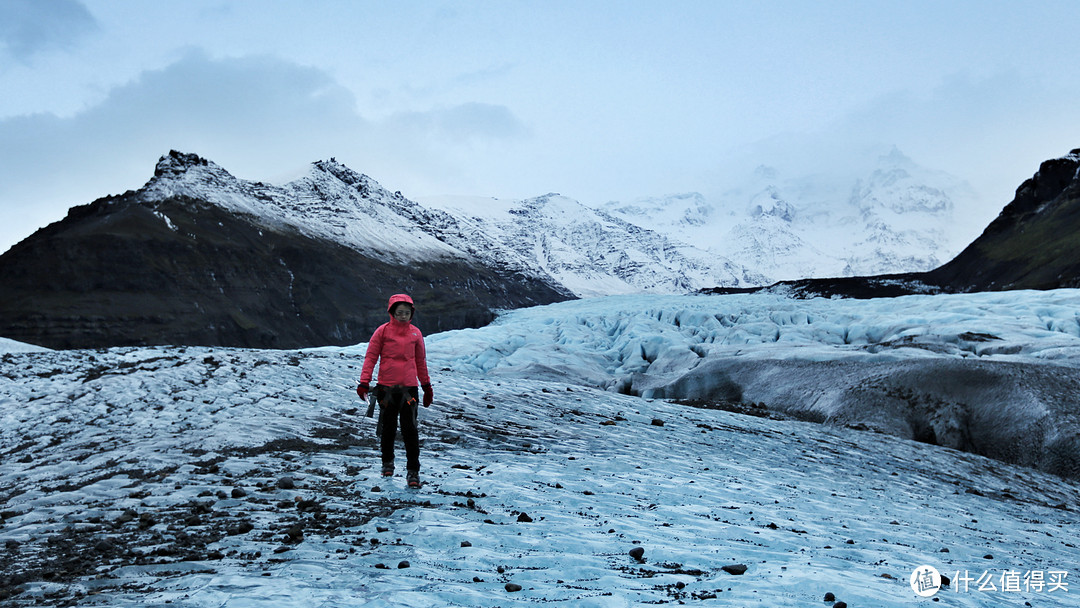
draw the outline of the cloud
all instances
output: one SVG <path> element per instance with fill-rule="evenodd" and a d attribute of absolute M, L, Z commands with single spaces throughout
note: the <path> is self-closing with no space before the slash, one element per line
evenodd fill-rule
<path fill-rule="evenodd" d="M 56 49 L 67 50 L 73 47 L 86 35 L 99 29 L 95 19 L 82 3 L 75 0 L 4 0 L 0 5 L 0 54 L 5 52 L 24 64 L 37 54 Z"/>
<path fill-rule="evenodd" d="M 922 94 L 901 91 L 874 99 L 830 128 L 833 132 L 894 143 L 919 163 L 947 171 L 967 180 L 976 186 L 982 199 L 983 212 L 993 217 L 1010 200 L 1016 188 L 1036 171 L 1043 160 L 1065 154 L 1080 141 L 1080 125 L 1075 118 L 1075 100 L 1080 93 L 1076 87 L 1038 74 L 1013 70 L 1001 70 L 981 75 L 961 72 L 946 76 L 938 86 Z"/>
<path fill-rule="evenodd" d="M 977 193 L 975 213 L 977 222 L 989 221 L 1010 200 L 1016 188 L 1036 171 L 1041 161 L 1065 154 L 1080 142 L 1080 124 L 1075 119 L 1075 101 L 1080 91 L 1034 74 L 1005 69 L 977 74 L 959 71 L 942 78 L 938 85 L 920 90 L 900 89 L 874 97 L 819 129 L 779 134 L 730 152 L 723 164 L 729 169 L 722 177 L 738 179 L 760 163 L 780 168 L 785 174 L 862 172 L 881 154 L 894 145 L 920 165 L 944 171 L 970 183 Z"/>
<path fill-rule="evenodd" d="M 505 106 L 473 102 L 421 112 L 398 113 L 386 121 L 387 128 L 395 128 L 405 132 L 411 132 L 415 136 L 422 139 L 435 138 L 449 143 L 462 144 L 496 140 L 507 140 L 527 136 L 530 130 Z"/>
<path fill-rule="evenodd" d="M 472 102 L 394 116 L 375 123 L 358 114 L 354 94 L 323 71 L 267 56 L 215 59 L 193 50 L 176 62 L 162 69 L 145 72 L 133 81 L 112 90 L 101 103 L 71 117 L 42 114 L 0 119 L 0 252 L 48 221 L 61 218 L 68 207 L 141 186 L 152 174 L 155 160 L 172 149 L 201 154 L 242 178 L 269 181 L 294 173 L 310 162 L 333 156 L 357 170 L 367 173 L 388 187 L 411 193 L 446 190 L 448 180 L 468 180 L 469 166 L 477 161 L 468 151 L 492 143 L 527 136 L 527 128 L 504 106 Z"/>
<path fill-rule="evenodd" d="M 155 159 L 174 148 L 207 156 L 240 176 L 260 179 L 334 154 L 336 148 L 372 130 L 355 112 L 353 96 L 323 72 L 266 57 L 214 61 L 195 51 L 164 69 L 143 73 L 137 80 L 112 90 L 102 103 L 67 119 L 44 113 L 0 120 L 0 213 L 3 217 L 0 251 L 5 249 L 44 223 L 62 217 L 68 207 L 140 186 L 152 175 Z"/>

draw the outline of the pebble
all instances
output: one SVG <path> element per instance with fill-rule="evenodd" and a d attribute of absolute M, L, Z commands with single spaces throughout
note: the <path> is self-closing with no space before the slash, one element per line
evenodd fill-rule
<path fill-rule="evenodd" d="M 517 592 L 522 590 L 522 586 L 518 584 L 514 583 L 508 583 L 504 586 L 507 592 Z"/>

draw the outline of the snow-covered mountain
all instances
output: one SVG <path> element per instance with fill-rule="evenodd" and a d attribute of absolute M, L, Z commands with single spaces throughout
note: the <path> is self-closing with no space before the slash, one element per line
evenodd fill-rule
<path fill-rule="evenodd" d="M 768 282 L 811 277 L 858 276 L 930 270 L 951 259 L 967 242 L 958 242 L 952 230 L 956 206 L 969 201 L 973 195 L 968 185 L 949 175 L 921 167 L 894 148 L 865 171 L 855 175 L 841 172 L 827 174 L 785 175 L 775 168 L 761 166 L 741 184 L 734 185 L 711 200 L 697 193 L 638 199 L 630 202 L 609 201 L 601 209 L 638 225 L 662 232 L 670 237 L 738 262 L 752 273 L 765 276 Z"/>
<path fill-rule="evenodd" d="M 717 286 L 746 287 L 765 281 L 734 262 L 555 195 L 512 202 L 487 201 L 468 210 L 423 206 L 332 159 L 313 163 L 302 176 L 280 186 L 240 179 L 199 155 L 173 151 L 159 159 L 152 178 L 142 188 L 71 209 L 66 219 L 44 228 L 0 256 L 0 336 L 52 347 L 88 347 L 169 343 L 258 347 L 283 347 L 349 343 L 367 336 L 382 321 L 381 308 L 389 294 L 406 291 L 418 299 L 427 331 L 480 325 L 490 320 L 496 310 L 610 293 L 684 292 Z"/>
<path fill-rule="evenodd" d="M 555 193 L 530 199 L 509 201 L 477 197 L 432 197 L 423 199 L 424 205 L 442 210 L 496 243 L 491 251 L 501 256 L 510 255 L 529 261 L 579 297 L 632 293 L 682 293 L 719 285 L 734 287 L 760 285 L 765 278 L 748 272 L 740 264 L 586 206 L 575 200 Z"/>
<path fill-rule="evenodd" d="M 140 193 L 140 200 L 153 202 L 184 193 L 297 230 L 308 235 L 338 242 L 366 253 L 396 256 L 403 264 L 445 258 L 475 260 L 484 265 L 537 278 L 579 296 L 589 296 L 644 292 L 663 293 L 692 291 L 713 286 L 739 287 L 759 284 L 763 278 L 749 273 L 733 262 L 595 210 L 557 193 L 508 203 L 494 199 L 451 197 L 426 199 L 420 204 L 383 188 L 372 179 L 333 160 L 313 163 L 307 175 L 279 187 L 236 179 L 214 163 L 200 158 L 197 170 L 191 171 L 191 156 L 173 155 L 163 158 L 154 177 Z"/>
<path fill-rule="evenodd" d="M 902 295 L 1036 289 L 1045 290 L 1080 287 L 1080 242 L 1075 238 L 1080 230 L 1080 148 L 1064 156 L 1044 161 L 1037 172 L 1017 189 L 1015 197 L 986 229 L 950 261 L 930 271 L 870 276 L 794 280 L 776 284 L 768 288 L 791 294 L 869 298 Z M 731 291 L 720 289 L 713 292 Z"/>
<path fill-rule="evenodd" d="M 1032 218 L 1026 207 L 1051 203 L 1039 193 L 1058 192 L 1054 220 L 1039 228 L 1047 238 L 1024 236 L 1022 224 L 996 223 L 994 245 L 987 241 L 965 251 L 965 263 L 940 264 L 960 248 L 945 232 L 967 190 L 952 178 L 919 167 L 894 149 L 858 178 L 818 175 L 789 178 L 762 166 L 748 185 L 731 189 L 717 202 L 693 194 L 591 208 L 557 194 L 512 201 L 477 198 L 430 198 L 420 204 L 331 159 L 313 163 L 304 176 L 280 186 L 241 180 L 207 159 L 174 151 L 160 159 L 153 178 L 143 188 L 72 209 L 65 220 L 39 231 L 0 257 L 0 336 L 58 348 L 173 343 L 267 347 L 350 343 L 366 336 L 381 319 L 380 306 L 391 293 L 409 291 L 423 302 L 429 331 L 483 325 L 499 310 L 586 296 L 639 293 L 682 293 L 711 288 L 743 288 L 766 285 L 787 277 L 828 276 L 842 279 L 931 268 L 947 269 L 917 280 L 939 291 L 964 291 L 978 285 L 1072 286 L 1072 243 L 1051 233 L 1054 226 L 1072 226 L 1073 156 L 1043 164 L 1041 187 L 1020 190 L 1008 216 L 1022 223 Z M 1031 284 L 1011 275 L 1034 267 L 1047 278 Z M 1001 254 L 1009 257 L 1008 265 L 986 263 Z"/>
<path fill-rule="evenodd" d="M 1030 438 L 1058 429 L 1062 454 L 1077 455 L 1075 370 L 1080 343 L 1077 290 L 868 300 L 785 300 L 769 294 L 734 296 L 626 296 L 573 301 L 509 313 L 493 326 L 428 336 L 436 404 L 420 411 L 423 489 L 407 490 L 401 478 L 381 479 L 373 426 L 352 391 L 365 345 L 297 351 L 178 347 L 41 352 L 5 352 L 0 359 L 0 602 L 10 608 L 46 605 L 90 606 L 263 607 L 435 606 L 504 607 L 547 605 L 611 607 L 664 604 L 801 607 L 850 605 L 902 608 L 933 598 L 951 606 L 1075 606 L 1080 482 L 1041 471 L 863 428 L 874 428 L 870 400 L 851 399 L 846 416 L 825 425 L 788 419 L 752 400 L 797 393 L 809 379 L 818 397 L 891 392 L 892 405 L 881 419 L 903 419 L 897 399 L 928 416 L 940 407 L 940 422 L 965 420 L 977 441 L 988 431 Z M 749 382 L 743 402 L 700 399 L 688 405 L 598 389 L 589 374 L 599 372 L 637 392 L 650 379 L 692 374 L 723 359 L 789 364 Z M 964 415 L 918 378 L 876 373 L 851 386 L 849 375 L 799 374 L 799 364 L 846 369 L 873 361 L 901 366 L 921 362 L 967 367 Z M 1018 373 L 1010 391 L 978 390 L 981 366 L 1030 363 L 1039 373 Z M 1050 414 L 1018 396 L 1036 394 L 1042 382 Z M 919 577 L 928 565 L 946 578 Z"/>
<path fill-rule="evenodd" d="M 333 161 L 313 163 L 303 177 L 280 186 L 238 179 L 208 159 L 174 151 L 159 160 L 153 176 L 143 188 L 73 208 L 65 219 L 40 230 L 0 256 L 0 336 L 49 347 L 72 348 L 156 344 L 221 345 L 244 347 L 290 347 L 352 343 L 367 338 L 385 319 L 385 302 L 392 293 L 410 292 L 417 301 L 425 332 L 481 325 L 493 319 L 493 311 L 566 299 L 573 295 L 541 270 L 510 252 L 500 255 L 483 234 L 470 234 L 449 215 L 424 208 Z"/>
<path fill-rule="evenodd" d="M 477 253 L 489 250 L 482 235 L 467 233 L 459 228 L 453 217 L 423 208 L 398 192 L 392 194 L 370 177 L 356 172 L 334 160 L 313 162 L 305 175 L 280 186 L 238 179 L 213 162 L 195 155 L 173 152 L 159 161 L 153 178 L 135 196 L 140 203 L 154 203 L 185 196 L 212 203 L 271 225 L 289 228 L 309 236 L 342 244 L 364 253 L 402 263 L 422 263 L 447 259 L 473 261 Z M 513 256 L 492 256 L 484 260 L 513 271 L 534 274 L 532 269 Z"/>

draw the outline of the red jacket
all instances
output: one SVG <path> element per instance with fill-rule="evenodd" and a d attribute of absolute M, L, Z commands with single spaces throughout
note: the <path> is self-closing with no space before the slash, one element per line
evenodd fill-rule
<path fill-rule="evenodd" d="M 427 367 L 425 345 L 421 331 L 410 323 L 392 320 L 377 328 L 368 344 L 360 380 L 363 384 L 371 382 L 376 362 L 379 362 L 378 384 L 389 386 L 397 385 L 414 387 L 420 385 L 431 384 Z M 407 300 L 391 298 L 390 308 L 399 301 Z"/>

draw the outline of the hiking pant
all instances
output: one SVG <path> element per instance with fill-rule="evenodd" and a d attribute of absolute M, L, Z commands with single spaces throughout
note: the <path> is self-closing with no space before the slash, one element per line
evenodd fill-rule
<path fill-rule="evenodd" d="M 382 462 L 386 464 L 394 462 L 394 447 L 399 419 L 403 441 L 405 445 L 408 471 L 419 471 L 419 440 L 417 426 L 418 402 L 418 387 L 390 386 L 376 385 L 376 396 L 380 406 L 378 426 L 381 445 Z"/>

